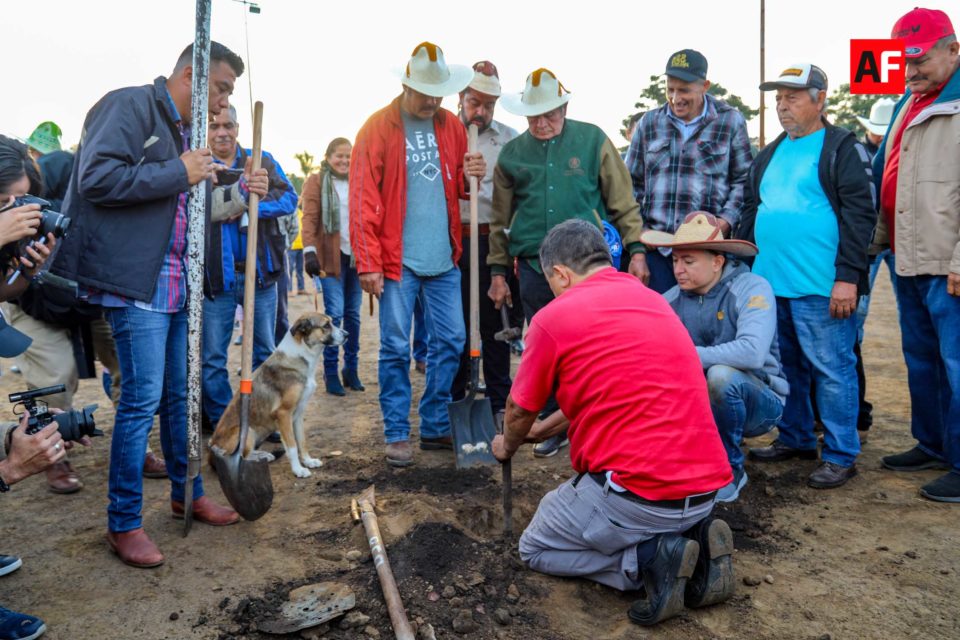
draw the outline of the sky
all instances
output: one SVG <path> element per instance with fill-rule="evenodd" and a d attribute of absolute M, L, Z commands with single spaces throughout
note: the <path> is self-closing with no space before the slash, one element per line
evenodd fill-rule
<path fill-rule="evenodd" d="M 685 2 L 597 0 L 588 3 L 557 0 L 548 3 L 492 0 L 416 3 L 391 1 L 260 0 L 261 14 L 247 14 L 245 6 L 233 0 L 212 0 L 212 37 L 237 52 L 248 65 L 248 72 L 238 80 L 233 99 L 239 113 L 241 144 L 251 145 L 250 81 L 253 98 L 264 102 L 263 147 L 279 160 L 287 172 L 300 171 L 294 154 L 306 149 L 320 159 L 328 142 L 339 135 L 353 139 L 366 118 L 401 92 L 398 75 L 416 45 L 426 39 L 441 46 L 448 63 L 469 65 L 485 58 L 497 64 L 504 92 L 521 92 L 526 76 L 537 67 L 549 67 L 572 93 L 567 117 L 598 124 L 618 147 L 627 143 L 618 132 L 652 74 L 661 74 L 671 53 L 688 47 L 701 51 L 709 61 L 709 77 L 756 108 L 759 104 L 760 60 L 760 0 L 689 0 Z M 0 0 L 4 24 L 3 40 L 5 81 L 0 104 L 0 133 L 26 138 L 38 122 L 52 119 L 62 127 L 65 147 L 77 143 L 86 111 L 105 93 L 119 87 L 148 84 L 157 76 L 169 74 L 181 50 L 194 39 L 195 0 Z M 854 38 L 887 38 L 896 19 L 916 5 L 909 1 L 766 0 L 766 68 L 768 78 L 795 62 L 812 62 L 827 71 L 831 89 L 849 81 L 849 39 Z M 768 141 L 781 130 L 768 98 L 766 127 Z M 523 131 L 526 122 L 498 108 L 495 118 Z M 456 112 L 457 97 L 445 98 L 443 106 Z M 760 130 L 757 118 L 748 124 L 752 136 Z"/>

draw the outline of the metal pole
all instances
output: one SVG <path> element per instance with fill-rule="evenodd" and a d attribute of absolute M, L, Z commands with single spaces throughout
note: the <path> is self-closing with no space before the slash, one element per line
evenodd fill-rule
<path fill-rule="evenodd" d="M 765 82 L 765 0 L 760 0 L 760 82 Z M 760 91 L 760 119 L 759 148 L 762 149 L 765 145 L 765 92 Z"/>
<path fill-rule="evenodd" d="M 191 187 L 188 206 L 187 283 L 188 334 L 187 387 L 187 450 L 188 460 L 185 487 L 185 520 L 184 537 L 190 532 L 193 516 L 193 482 L 200 474 L 201 446 L 200 438 L 201 424 L 201 356 L 202 308 L 206 213 L 206 181 L 202 181 Z M 193 50 L 191 124 L 191 150 L 204 149 L 207 145 L 208 84 L 210 49 L 211 0 L 196 0 L 196 32 Z"/>

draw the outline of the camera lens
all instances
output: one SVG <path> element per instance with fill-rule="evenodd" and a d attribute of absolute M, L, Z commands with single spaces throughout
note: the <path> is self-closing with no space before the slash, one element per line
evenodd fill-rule
<path fill-rule="evenodd" d="M 58 430 L 62 438 L 67 441 L 77 441 L 86 436 L 102 436 L 103 432 L 97 429 L 95 423 L 93 413 L 98 407 L 97 403 L 85 407 L 81 410 L 71 410 L 53 416 L 58 425 Z"/>

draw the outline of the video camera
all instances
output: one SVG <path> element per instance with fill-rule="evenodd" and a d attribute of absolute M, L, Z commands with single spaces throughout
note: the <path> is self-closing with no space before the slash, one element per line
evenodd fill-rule
<path fill-rule="evenodd" d="M 29 414 L 26 433 L 31 434 L 35 433 L 54 421 L 58 423 L 58 430 L 64 441 L 78 441 L 84 436 L 104 436 L 103 432 L 96 428 L 93 413 L 98 408 L 98 404 L 87 405 L 81 410 L 71 410 L 55 415 L 51 413 L 46 402 L 37 399 L 45 396 L 65 392 L 65 385 L 61 384 L 48 387 L 13 393 L 9 395 L 9 401 L 21 405 Z"/>
<path fill-rule="evenodd" d="M 52 210 L 49 201 L 33 196 L 27 195 L 14 199 L 12 204 L 0 211 L 32 204 L 41 205 L 41 220 L 35 234 L 7 244 L 0 248 L 0 260 L 4 263 L 10 263 L 14 257 L 30 259 L 26 252 L 27 247 L 34 243 L 47 244 L 47 233 L 52 233 L 56 239 L 60 239 L 66 234 L 71 222 L 70 218 L 59 212 Z M 22 269 L 22 266 L 8 279 L 8 284 L 12 284 L 18 277 Z"/>

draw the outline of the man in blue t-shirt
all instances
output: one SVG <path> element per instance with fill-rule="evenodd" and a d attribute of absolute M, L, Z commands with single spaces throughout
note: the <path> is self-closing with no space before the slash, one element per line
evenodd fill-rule
<path fill-rule="evenodd" d="M 868 260 L 866 251 L 876 222 L 875 196 L 868 155 L 852 132 L 829 124 L 822 116 L 826 106 L 827 78 L 822 69 L 810 64 L 798 64 L 785 69 L 777 80 L 761 84 L 761 91 L 776 90 L 777 115 L 785 131 L 759 154 L 748 175 L 744 205 L 737 237 L 754 242 L 760 251 L 752 270 L 770 283 L 777 300 L 779 349 L 790 390 L 779 426 L 779 437 L 770 446 L 750 450 L 751 460 L 774 462 L 792 458 L 817 459 L 817 446 L 809 388 L 814 384 L 816 401 L 825 430 L 821 463 L 807 480 L 811 488 L 838 488 L 856 474 L 855 460 L 861 449 L 857 431 L 858 401 L 854 352 L 857 298 L 868 291 Z"/>

